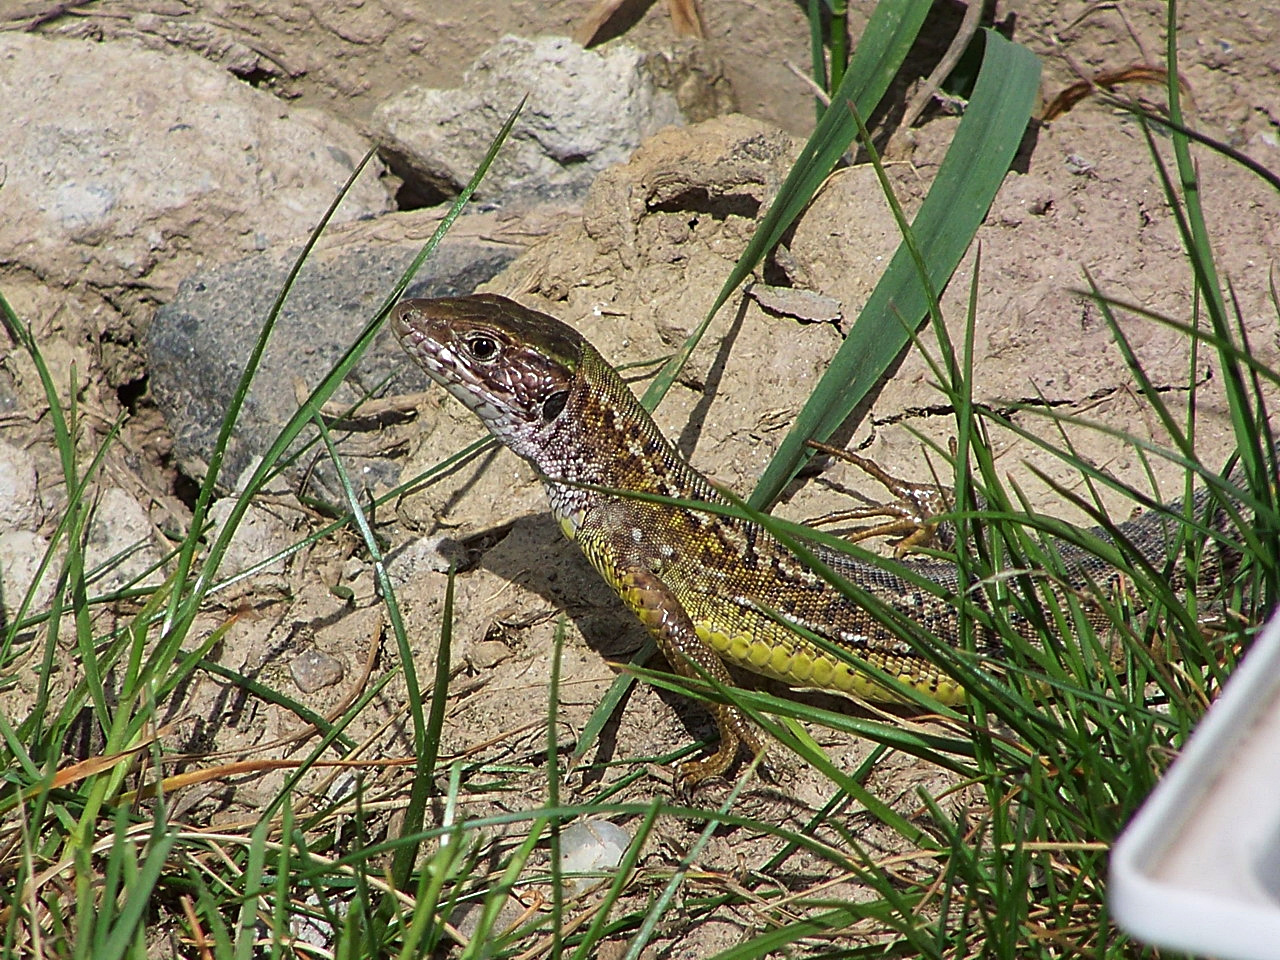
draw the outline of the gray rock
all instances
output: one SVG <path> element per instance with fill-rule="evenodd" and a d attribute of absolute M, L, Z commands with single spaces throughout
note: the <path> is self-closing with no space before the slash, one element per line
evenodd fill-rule
<path fill-rule="evenodd" d="M 530 99 L 480 189 L 484 196 L 519 196 L 546 199 L 582 196 L 600 170 L 629 158 L 641 140 L 665 126 L 682 123 L 675 93 L 659 87 L 646 56 L 628 45 L 613 45 L 602 51 L 585 50 L 567 38 L 545 37 L 532 40 L 507 36 L 484 53 L 467 70 L 458 89 L 410 88 L 377 106 L 371 118 L 385 158 L 406 183 L 407 202 L 432 203 L 456 194 L 471 176 L 498 129 L 527 92 Z"/>
<path fill-rule="evenodd" d="M 276 249 L 184 280 L 175 299 L 158 311 L 147 335 L 150 389 L 174 436 L 175 453 L 182 468 L 192 477 L 203 477 L 224 416 L 259 331 L 300 249 Z M 315 253 L 298 278 L 280 316 L 256 378 L 231 437 L 219 481 L 225 490 L 256 456 L 264 455 L 305 394 L 329 371 L 373 314 L 421 246 L 419 241 L 388 242 L 376 239 L 342 239 Z M 516 255 L 514 248 L 472 240 L 442 243 L 408 291 L 410 296 L 441 296 L 468 293 L 499 270 Z M 425 390 L 426 378 L 409 362 L 393 336 L 383 330 L 332 400 L 340 405 L 353 404 L 365 397 Z M 395 485 L 400 468 L 358 436 L 334 430 L 353 480 L 371 488 Z M 331 500 L 341 498 L 322 446 L 315 446 L 289 473 L 295 479 L 308 475 Z"/>
<path fill-rule="evenodd" d="M 168 295 L 191 263 L 174 253 L 192 251 L 224 261 L 308 233 L 368 147 L 353 129 L 318 112 L 291 108 L 239 81 L 201 57 L 189 53 L 144 51 L 131 45 L 43 39 L 26 33 L 0 33 L 0 161 L 5 202 L 0 224 L 0 251 L 46 281 L 58 283 L 84 281 L 106 288 L 152 288 Z M 338 209 L 337 221 L 360 218 L 388 211 L 391 201 L 375 170 L 368 170 Z"/>

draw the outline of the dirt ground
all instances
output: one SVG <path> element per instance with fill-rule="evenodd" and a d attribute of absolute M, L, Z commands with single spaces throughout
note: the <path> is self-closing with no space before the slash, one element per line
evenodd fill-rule
<path fill-rule="evenodd" d="M 421 677 L 433 672 L 448 556 L 461 555 L 452 659 L 454 679 L 442 755 L 529 766 L 516 792 L 476 790 L 477 811 L 535 803 L 554 635 L 567 613 L 559 717 L 562 741 L 572 739 L 641 637 L 641 631 L 556 530 L 531 471 L 505 452 L 484 457 L 402 502 L 385 527 Z M 992 405 L 1028 400 L 1158 439 L 1158 424 L 1139 398 L 1096 307 L 1078 292 L 1086 269 L 1110 295 L 1185 320 L 1192 312 L 1191 280 L 1144 140 L 1118 112 L 1088 100 L 1032 137 L 979 235 L 977 393 Z M 602 176 L 583 213 L 546 238 L 489 286 L 574 323 L 618 365 L 662 357 L 702 317 L 751 230 L 751 218 L 634 202 L 670 168 L 697 186 L 736 176 L 715 166 L 727 145 L 762 136 L 778 146 L 770 171 L 782 170 L 814 116 L 805 86 L 786 66 L 808 61 L 803 4 L 703 0 L 708 46 L 724 63 L 746 121 L 717 121 L 696 133 L 661 133 L 631 165 Z M 41 33 L 194 47 L 269 91 L 362 124 L 378 101 L 411 82 L 450 85 L 476 54 L 503 33 L 569 33 L 591 5 L 587 0 L 475 0 L 464 5 L 410 5 L 384 0 L 335 5 L 311 0 L 103 0 L 37 26 Z M 877 188 L 861 170 L 835 175 L 789 244 L 797 278 L 844 305 L 841 322 L 801 324 L 751 306 L 738 319 L 727 309 L 660 413 L 659 423 L 706 473 L 745 494 L 751 488 L 897 242 Z M 240 616 L 220 646 L 222 663 L 298 695 L 320 714 L 338 708 L 395 660 L 375 608 L 373 575 L 352 538 L 305 550 L 284 569 L 221 599 L 206 628 Z M 1182 70 L 1195 126 L 1273 169 L 1280 168 L 1280 1 L 1181 5 L 1179 31 Z M 1046 100 L 1078 78 L 1163 60 L 1164 2 L 1098 4 L 1025 1 L 997 4 L 996 21 L 1043 58 Z M 1280 198 L 1253 175 L 1205 150 L 1200 156 L 1207 214 L 1222 272 L 1233 284 L 1257 354 L 1275 359 L 1280 342 L 1268 289 L 1280 240 Z M 147 503 L 156 529 L 182 527 L 191 485 L 172 464 L 163 424 L 135 376 L 123 392 L 111 363 L 138 364 L 137 350 L 92 350 L 85 402 L 96 431 L 130 410 L 106 469 Z M 944 443 L 954 428 L 923 360 L 906 358 L 844 441 L 905 474 L 926 470 L 917 433 Z M 592 792 L 637 759 L 658 756 L 714 730 L 700 708 L 639 685 L 590 761 L 627 763 L 569 777 L 568 790 Z M 256 703 L 211 678 L 176 709 L 174 750 L 238 750 L 286 739 L 303 726 L 292 714 Z M 1221 456 L 1229 446 L 1216 373 L 1202 358 L 1193 370 L 1184 343 L 1163 328 L 1130 316 L 1125 326 L 1163 391 L 1181 398 L 1195 381 L 1205 457 Z M 433 396 L 415 420 L 406 478 L 482 435 L 481 427 L 456 404 Z M 279 789 L 283 773 L 187 791 L 175 815 L 205 822 L 242 821 Z M 936 109 L 916 128 L 890 174 L 909 208 L 923 196 L 957 121 Z M 781 787 L 749 792 L 744 812 L 797 826 L 826 797 L 825 784 L 794 773 L 783 761 Z M 349 732 L 371 738 L 376 755 L 405 756 L 410 748 L 396 722 L 406 693 L 395 680 Z M 836 468 L 788 498 L 781 512 L 800 518 L 831 509 L 846 486 L 879 497 L 853 470 Z M 910 811 L 916 786 L 936 784 L 936 773 L 905 756 L 879 763 L 867 787 Z M 28 379 L 0 427 L 10 444 L 47 448 L 48 434 Z M 1125 446 L 1082 432 L 1085 453 L 1126 479 L 1142 482 L 1142 465 Z M 626 36 L 639 44 L 669 42 L 664 4 L 643 7 Z M 338 663 L 337 682 L 304 695 L 297 692 L 303 653 Z M 100 344 L 90 317 L 63 314 L 54 334 L 68 345 Z M 954 324 L 962 323 L 974 269 L 972 252 L 943 303 Z M 681 948 L 693 957 L 733 941 L 734 927 L 709 925 Z M 834 761 L 851 770 L 870 748 L 817 730 Z M 1024 480 L 1023 459 L 1053 472 L 1055 466 L 1002 438 L 1009 472 Z M 714 839 L 704 863 L 733 868 L 737 837 Z M 962 10 L 939 3 L 933 43 L 942 47 Z M 670 788 L 657 773 L 628 788 L 624 798 L 645 798 Z M 298 537 L 311 518 L 285 510 L 278 523 Z M 135 330 L 145 329 L 150 304 L 139 304 Z M 669 826 L 674 848 L 687 839 L 682 825 Z M 26 3 L 23 15 L 34 18 L 51 4 Z"/>

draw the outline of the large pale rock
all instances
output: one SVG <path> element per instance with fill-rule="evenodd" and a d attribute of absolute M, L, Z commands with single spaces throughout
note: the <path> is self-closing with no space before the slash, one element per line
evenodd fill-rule
<path fill-rule="evenodd" d="M 683 122 L 675 93 L 660 88 L 646 54 L 622 44 L 602 52 L 583 49 L 565 37 L 545 37 L 529 40 L 508 35 L 483 54 L 468 68 L 458 89 L 412 87 L 382 103 L 374 112 L 373 122 L 384 151 L 409 187 L 429 203 L 454 194 L 469 180 L 503 122 L 526 94 L 530 99 L 481 187 L 485 196 L 514 193 L 547 198 L 560 194 L 581 195 L 601 169 L 626 160 L 643 139 L 665 126 Z"/>
<path fill-rule="evenodd" d="M 129 45 L 47 40 L 22 33 L 0 33 L 0 119 L 5 215 L 0 220 L 0 255 L 48 281 L 66 284 L 82 280 L 101 288 L 148 287 L 165 294 L 192 268 L 190 253 L 225 261 L 310 231 L 368 147 L 351 128 L 315 112 L 291 108 L 237 80 L 197 55 L 140 50 Z M 338 221 L 386 212 L 391 202 L 374 169 L 365 175 L 339 208 Z"/>

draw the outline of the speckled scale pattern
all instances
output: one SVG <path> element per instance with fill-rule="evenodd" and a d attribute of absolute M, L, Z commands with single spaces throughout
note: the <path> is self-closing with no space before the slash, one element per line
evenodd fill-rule
<path fill-rule="evenodd" d="M 893 677 L 948 704 L 964 700 L 961 687 L 860 607 L 829 585 L 758 524 L 697 510 L 639 500 L 581 485 L 722 504 L 728 501 L 678 455 L 616 372 L 586 340 L 565 324 L 500 297 L 481 295 L 462 298 L 406 301 L 397 308 L 392 320 L 406 347 L 428 373 L 474 410 L 494 433 L 541 472 L 559 525 L 647 628 L 677 672 L 729 682 L 723 662 L 790 683 L 890 701 L 899 698 L 865 671 L 824 651 L 779 621 L 797 624 Z M 959 644 L 955 607 L 945 599 L 883 569 L 817 548 L 814 553 L 841 574 L 951 645 Z M 755 751 L 760 746 L 744 717 L 731 707 L 716 707 L 721 746 L 713 757 L 683 766 L 682 777 L 690 784 L 728 769 L 743 743 Z M 1064 544 L 1064 563 L 1080 575 L 1079 586 L 1108 577 L 1110 570 L 1094 557 Z M 955 567 L 935 560 L 908 560 L 904 566 L 951 592 L 958 587 Z M 501 343 L 502 358 L 480 363 L 467 350 L 478 336 Z M 562 409 L 548 422 L 541 414 L 549 396 L 567 389 Z M 999 657 L 999 648 L 990 638 L 979 638 L 980 653 Z M 1132 528 L 1143 537 L 1156 537 L 1157 530 Z"/>

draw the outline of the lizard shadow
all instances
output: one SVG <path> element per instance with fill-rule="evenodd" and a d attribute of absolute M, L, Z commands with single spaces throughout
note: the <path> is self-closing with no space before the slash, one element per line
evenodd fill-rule
<path fill-rule="evenodd" d="M 699 395 L 685 425 L 673 442 L 681 457 L 688 461 L 694 452 L 705 424 L 707 414 L 714 404 L 725 376 L 731 352 L 742 329 L 748 302 L 747 297 L 742 297 L 729 327 L 724 334 L 699 389 Z"/>
<path fill-rule="evenodd" d="M 564 615 L 592 650 L 608 662 L 627 662 L 647 638 L 643 627 L 593 569 L 577 547 L 565 539 L 549 513 L 525 515 L 514 520 L 496 542 L 479 557 L 476 566 L 534 594 L 554 610 L 553 619 Z M 630 690 L 602 730 L 583 769 L 588 782 L 599 779 L 605 766 L 617 756 L 619 726 L 631 694 Z M 695 716 L 685 723 L 692 736 L 714 737 L 714 726 L 708 718 L 701 734 L 694 732 Z M 664 702 L 675 708 L 681 698 L 666 691 L 658 691 Z M 484 538 L 497 533 L 480 531 L 473 538 Z M 562 684 L 575 678 L 562 675 Z"/>
<path fill-rule="evenodd" d="M 549 514 L 530 514 L 513 521 L 505 534 L 478 532 L 475 537 L 500 536 L 478 560 L 477 566 L 536 595 L 571 622 L 590 649 L 601 656 L 605 662 L 626 664 L 641 647 L 647 636 L 644 628 L 591 566 L 575 545 L 565 540 Z M 793 687 L 729 665 L 735 684 L 829 711 L 866 719 L 875 718 L 878 714 L 841 695 L 819 690 Z M 670 690 L 654 689 L 659 699 L 673 712 L 690 740 L 715 746 L 716 726 L 706 706 Z M 582 768 L 586 785 L 600 780 L 607 765 L 617 758 L 619 733 L 632 691 L 628 692 L 602 730 Z M 657 653 L 643 665 L 650 669 L 670 671 L 669 663 Z M 563 675 L 562 682 L 574 679 Z"/>

